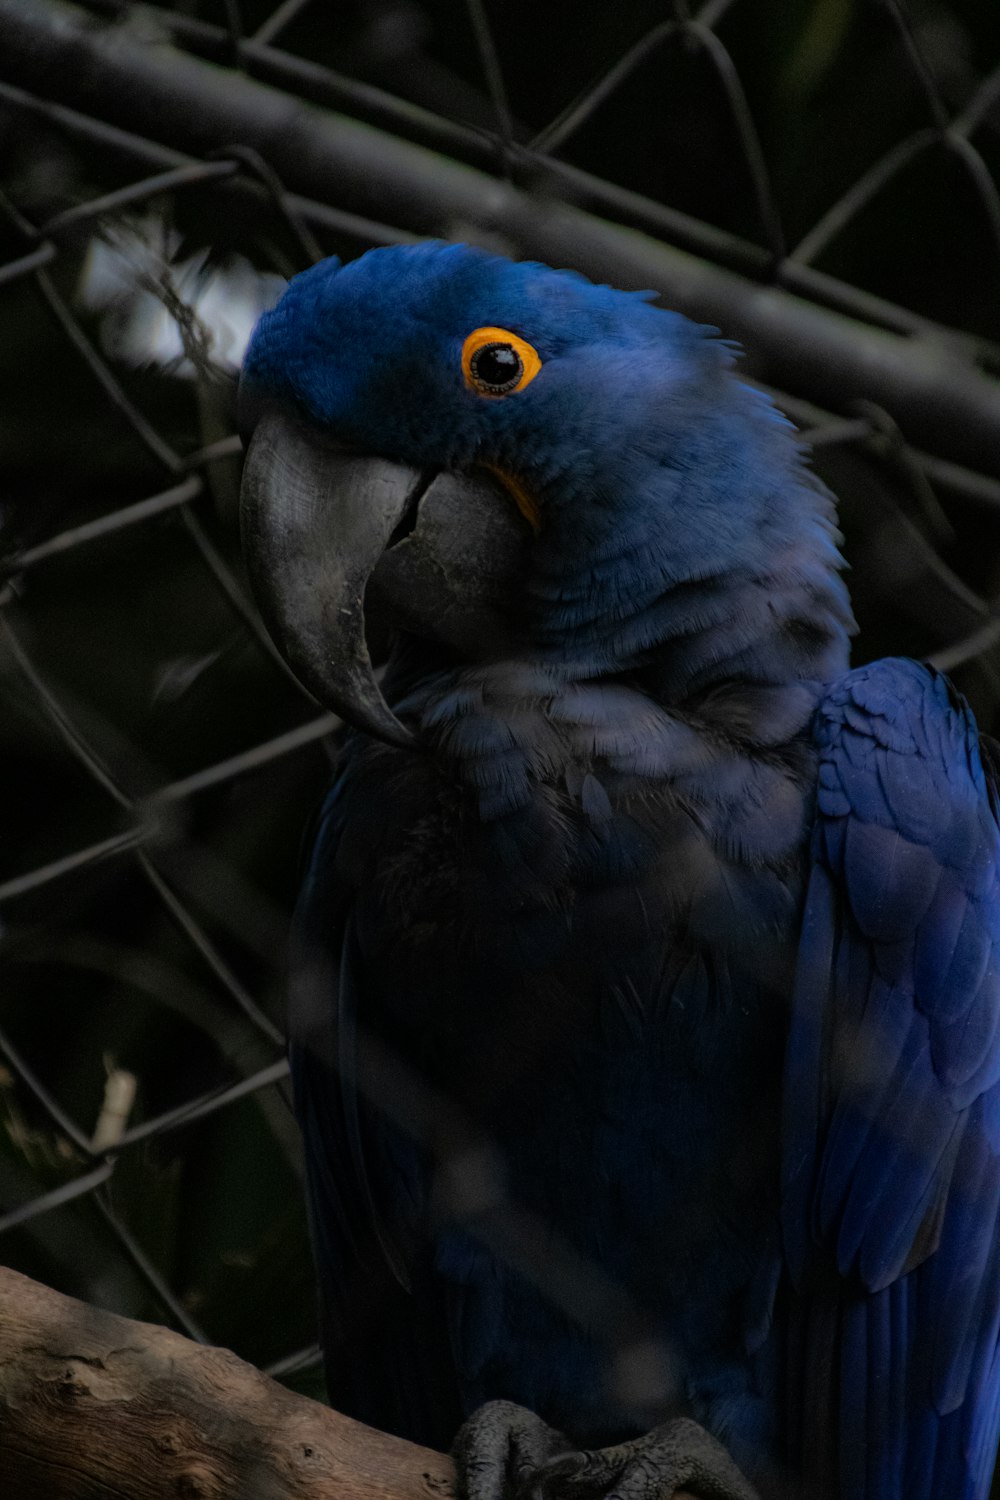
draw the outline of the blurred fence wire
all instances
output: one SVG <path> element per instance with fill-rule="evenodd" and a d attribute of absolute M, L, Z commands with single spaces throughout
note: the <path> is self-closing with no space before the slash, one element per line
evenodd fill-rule
<path fill-rule="evenodd" d="M 287 678 L 249 600 L 239 561 L 232 375 L 253 314 L 273 293 L 273 281 L 325 255 L 433 235 L 468 239 L 662 293 L 666 302 L 746 343 L 749 371 L 807 433 L 819 468 L 841 496 L 864 652 L 911 651 L 956 671 L 987 725 L 1000 707 L 1000 60 L 976 30 L 976 8 L 847 1 L 817 6 L 779 40 L 780 79 L 765 60 L 774 39 L 748 0 L 619 8 L 560 7 L 533 24 L 524 5 L 353 3 L 334 18 L 313 0 L 136 6 L 125 0 L 0 0 L 1 362 L 7 418 L 0 444 L 0 679 L 5 701 L 5 868 L 0 884 L 5 995 L 0 1033 L 0 1255 L 68 1290 L 230 1345 L 285 1377 L 313 1368 L 311 1287 L 280 1022 L 284 937 L 296 882 L 298 834 L 324 784 L 336 723 Z M 624 1326 L 612 1289 L 507 1210 L 478 1226 L 555 1296 L 604 1306 L 608 1328 Z M 431 1106 L 385 1063 L 386 1098 L 408 1128 L 424 1129 Z M 796 142 L 812 111 L 833 140 Z"/>

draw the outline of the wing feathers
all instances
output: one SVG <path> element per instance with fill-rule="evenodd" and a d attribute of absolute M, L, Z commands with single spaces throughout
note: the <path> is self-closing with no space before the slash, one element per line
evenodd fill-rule
<path fill-rule="evenodd" d="M 972 718 L 941 677 L 911 662 L 885 661 L 850 674 L 834 687 L 817 715 L 815 734 L 820 757 L 816 822 L 787 1054 L 783 1214 L 786 1254 L 798 1293 L 789 1343 L 791 1434 L 815 1494 L 840 1500 L 985 1500 L 996 1439 L 1000 1297 L 1000 841 Z M 807 1368 L 815 1358 L 826 1358 L 837 1372 L 824 1407 L 822 1384 Z M 833 1438 L 833 1469 L 822 1467 Z"/>
<path fill-rule="evenodd" d="M 909 951 L 917 926 L 927 911 L 935 894 L 941 874 L 941 867 L 932 850 L 876 825 L 852 819 L 848 821 L 843 864 L 843 875 L 855 919 L 866 937 L 878 944 L 906 943 Z"/>

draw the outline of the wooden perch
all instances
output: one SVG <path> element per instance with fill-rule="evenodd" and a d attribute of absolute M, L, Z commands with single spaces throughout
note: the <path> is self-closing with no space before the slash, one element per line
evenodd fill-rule
<path fill-rule="evenodd" d="M 0 1267 L 0 1492 L 5 1500 L 314 1500 L 451 1500 L 455 1475 L 448 1457 L 377 1431 L 284 1388 L 226 1350 L 201 1346 L 171 1331 L 104 1312 L 50 1290 L 13 1271 Z"/>
<path fill-rule="evenodd" d="M 169 1330 L 109 1314 L 52 1291 L 8 1269 L 0 1268 L 0 1492 L 5 1500 L 230 1500 L 439 1500 L 453 1495 L 453 1467 L 448 1457 L 376 1431 L 286 1389 L 228 1351 L 201 1346 Z"/>

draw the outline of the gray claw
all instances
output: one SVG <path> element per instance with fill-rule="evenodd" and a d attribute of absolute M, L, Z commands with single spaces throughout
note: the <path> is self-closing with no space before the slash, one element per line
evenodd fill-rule
<path fill-rule="evenodd" d="M 452 1448 L 463 1500 L 670 1500 L 677 1490 L 686 1490 L 704 1500 L 759 1500 L 759 1495 L 720 1443 L 692 1419 L 679 1418 L 657 1427 L 644 1437 L 602 1449 L 574 1450 L 567 1438 L 524 1407 L 505 1401 L 493 1401 L 480 1408 L 462 1427 Z"/>
<path fill-rule="evenodd" d="M 754 1489 L 719 1442 L 693 1420 L 682 1417 L 659 1426 L 642 1438 L 606 1448 L 556 1456 L 549 1460 L 535 1478 L 540 1500 L 667 1500 L 682 1488 L 706 1500 L 760 1500 Z"/>
<path fill-rule="evenodd" d="M 760 1500 L 756 1491 L 717 1439 L 689 1418 L 676 1418 L 638 1439 L 584 1454 L 585 1462 L 578 1473 L 567 1473 L 558 1486 L 560 1500 L 669 1500 L 676 1490 L 688 1490 L 705 1500 Z"/>
<path fill-rule="evenodd" d="M 463 1424 L 453 1444 L 452 1453 L 458 1475 L 460 1492 L 465 1500 L 519 1500 L 532 1488 L 539 1472 L 552 1460 L 571 1453 L 569 1441 L 528 1409 L 511 1402 L 496 1400 L 482 1406 Z"/>

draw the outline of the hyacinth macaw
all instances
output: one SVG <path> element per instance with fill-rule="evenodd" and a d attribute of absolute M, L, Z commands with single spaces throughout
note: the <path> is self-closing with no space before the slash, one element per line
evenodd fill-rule
<path fill-rule="evenodd" d="M 243 366 L 244 534 L 251 576 L 271 628 L 301 680 L 353 725 L 320 817 L 300 906 L 289 1025 L 332 1403 L 371 1424 L 455 1452 L 470 1500 L 529 1493 L 639 1500 L 683 1487 L 705 1497 L 804 1496 L 817 1500 L 984 1500 L 998 1431 L 1000 1048 L 998 836 L 995 766 L 967 707 L 940 674 L 902 658 L 847 669 L 852 622 L 830 495 L 806 467 L 793 430 L 763 395 L 737 380 L 732 345 L 650 300 L 541 266 L 438 243 L 376 250 L 345 266 L 330 259 L 297 276 L 256 328 Z M 365 643 L 365 607 L 392 633 L 386 671 L 378 680 Z"/>

